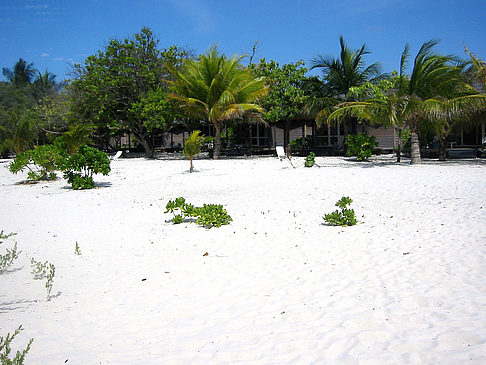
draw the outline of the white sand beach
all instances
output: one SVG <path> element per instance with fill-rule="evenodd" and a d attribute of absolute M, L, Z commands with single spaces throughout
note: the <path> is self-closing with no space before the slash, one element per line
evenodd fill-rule
<path fill-rule="evenodd" d="M 0 244 L 1 255 L 16 242 L 22 253 L 9 270 L 0 275 L 0 335 L 4 336 L 21 325 L 24 329 L 14 342 L 15 349 L 24 348 L 30 338 L 35 338 L 25 364 L 481 364 L 486 364 L 486 161 L 426 162 L 419 166 L 394 163 L 394 156 L 374 157 L 370 163 L 359 163 L 344 157 L 317 157 L 320 168 L 303 168 L 304 158 L 293 158 L 296 168 L 273 157 L 194 161 L 196 171 L 190 175 L 187 160 L 120 159 L 112 162 L 110 176 L 95 176 L 97 189 L 74 192 L 64 180 L 20 186 L 27 174 L 12 175 L 5 167 L 9 160 L 0 160 L 0 230 L 18 233 Z M 175 226 L 164 212 L 167 201 L 181 196 L 193 204 L 222 203 L 234 220 L 226 227 L 207 229 L 186 222 Z M 349 228 L 324 225 L 323 215 L 335 209 L 334 203 L 343 196 L 351 196 L 359 223 Z M 30 259 L 54 264 L 56 270 L 50 302 L 46 300 L 45 280 L 33 280 Z M 82 254 L 73 253 L 77 242 Z"/>

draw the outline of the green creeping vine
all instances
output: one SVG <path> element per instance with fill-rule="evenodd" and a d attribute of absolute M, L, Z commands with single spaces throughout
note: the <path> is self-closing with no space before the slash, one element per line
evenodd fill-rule
<path fill-rule="evenodd" d="M 336 210 L 331 213 L 325 215 L 323 218 L 326 222 L 332 225 L 339 226 L 351 226 L 357 223 L 354 210 L 346 207 L 354 201 L 351 198 L 343 196 L 338 202 L 334 205 L 342 209 L 340 211 Z"/>
<path fill-rule="evenodd" d="M 205 204 L 201 207 L 196 207 L 192 204 L 186 203 L 185 198 L 181 197 L 167 203 L 165 213 L 173 213 L 174 215 L 172 222 L 175 224 L 179 224 L 183 222 L 185 218 L 196 218 L 195 223 L 203 226 L 207 228 L 218 227 L 229 224 L 232 219 L 222 205 L 212 204 Z"/>

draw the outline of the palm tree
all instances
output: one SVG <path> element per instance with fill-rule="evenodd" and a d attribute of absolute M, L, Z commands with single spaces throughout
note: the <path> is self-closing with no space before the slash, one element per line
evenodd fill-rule
<path fill-rule="evenodd" d="M 32 83 L 32 80 L 35 74 L 36 70 L 33 66 L 33 63 L 27 64 L 27 62 L 21 58 L 20 58 L 15 65 L 13 70 L 6 68 L 2 69 L 3 74 L 7 79 L 10 83 L 16 86 L 24 86 Z"/>
<path fill-rule="evenodd" d="M 465 47 L 465 51 L 469 56 L 471 58 L 472 68 L 471 66 L 471 71 L 473 75 L 474 80 L 478 82 L 483 89 L 482 91 L 484 92 L 486 87 L 486 62 L 480 59 L 475 56 L 469 51 L 467 47 Z"/>
<path fill-rule="evenodd" d="M 35 86 L 38 99 L 39 100 L 52 93 L 57 90 L 58 90 L 59 86 L 56 81 L 56 75 L 46 70 L 42 75 L 37 69 L 37 74 L 33 84 Z"/>
<path fill-rule="evenodd" d="M 477 93 L 471 86 L 470 94 L 449 99 L 442 97 L 429 99 L 424 102 L 424 109 L 432 115 L 428 119 L 429 124 L 428 129 L 431 129 L 437 136 L 439 140 L 439 161 L 446 161 L 446 139 L 450 133 L 458 123 L 467 123 L 469 118 L 479 111 L 486 109 L 486 95 Z"/>
<path fill-rule="evenodd" d="M 421 164 L 418 133 L 421 126 L 430 123 L 439 123 L 440 118 L 456 117 L 482 107 L 484 99 L 476 97 L 467 97 L 463 94 L 458 96 L 457 90 L 470 89 L 464 81 L 463 65 L 458 64 L 455 57 L 438 55 L 433 52 L 433 48 L 438 42 L 433 40 L 424 43 L 415 58 L 413 68 L 410 77 L 406 76 L 405 72 L 409 57 L 409 46 L 407 45 L 401 57 L 399 74 L 397 80 L 396 88 L 389 90 L 386 97 L 374 98 L 362 101 L 343 103 L 340 108 L 329 115 L 328 123 L 341 120 L 347 116 L 352 116 L 361 120 L 367 120 L 373 123 L 393 125 L 399 127 L 405 125 L 410 128 L 411 136 L 411 150 L 412 164 Z M 438 101 L 448 99 L 447 103 Z"/>
<path fill-rule="evenodd" d="M 240 62 L 243 56 L 239 57 L 234 56 L 229 59 L 219 53 L 215 45 L 206 54 L 202 55 L 196 60 L 186 60 L 182 70 L 178 71 L 169 65 L 166 65 L 176 77 L 176 81 L 172 82 L 173 92 L 167 96 L 177 102 L 187 115 L 193 118 L 198 118 L 209 122 L 215 127 L 214 151 L 213 158 L 218 159 L 220 155 L 221 143 L 221 130 L 225 122 L 231 120 L 242 120 L 247 117 L 254 121 L 262 121 L 260 114 L 263 110 L 261 106 L 257 104 L 258 100 L 268 92 L 268 88 L 263 78 L 254 77 L 251 73 L 242 66 Z"/>
<path fill-rule="evenodd" d="M 315 97 L 311 99 L 307 106 L 311 111 L 317 112 L 316 117 L 316 121 L 319 126 L 323 124 L 336 105 L 342 102 L 349 101 L 349 92 L 352 87 L 359 86 L 370 80 L 374 79 L 379 76 L 381 67 L 379 63 L 373 63 L 372 65 L 365 67 L 364 56 L 370 53 L 363 44 L 359 50 L 351 50 L 345 43 L 343 36 L 339 36 L 341 50 L 339 58 L 319 55 L 311 61 L 311 69 L 320 69 L 322 72 L 322 80 L 316 77 L 312 78 L 306 83 L 306 87 Z M 344 132 L 346 136 L 347 133 L 347 120 L 343 120 Z"/>

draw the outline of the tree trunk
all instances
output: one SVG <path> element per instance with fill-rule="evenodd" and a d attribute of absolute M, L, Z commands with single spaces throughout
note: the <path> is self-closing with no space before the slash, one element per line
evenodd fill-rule
<path fill-rule="evenodd" d="M 221 147 L 221 125 L 218 123 L 214 123 L 215 131 L 214 147 L 213 154 L 213 159 L 219 159 L 220 155 Z"/>
<path fill-rule="evenodd" d="M 144 149 L 145 157 L 150 159 L 154 158 L 154 149 L 152 145 L 148 139 L 147 141 L 147 137 L 149 136 L 141 136 L 139 137 L 137 136 Z"/>
<path fill-rule="evenodd" d="M 439 161 L 446 161 L 446 143 L 445 138 L 440 138 L 439 141 Z"/>
<path fill-rule="evenodd" d="M 194 159 L 190 158 L 190 173 L 192 173 L 194 169 L 193 164 L 193 160 Z"/>
<path fill-rule="evenodd" d="M 401 162 L 401 148 L 402 134 L 402 130 L 400 127 L 398 130 L 398 138 L 397 155 L 397 161 L 395 162 Z"/>
<path fill-rule="evenodd" d="M 413 126 L 410 130 L 411 140 L 411 164 L 421 164 L 420 148 L 419 141 L 418 132 L 418 128 Z"/>
<path fill-rule="evenodd" d="M 285 120 L 284 123 L 284 150 L 287 156 L 289 156 L 291 155 L 290 144 L 290 120 Z"/>

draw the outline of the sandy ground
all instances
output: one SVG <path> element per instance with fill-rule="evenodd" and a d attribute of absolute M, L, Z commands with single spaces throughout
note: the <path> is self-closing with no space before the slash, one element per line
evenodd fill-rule
<path fill-rule="evenodd" d="M 427 162 L 420 166 L 393 163 L 393 156 L 384 156 L 365 164 L 338 157 L 316 158 L 320 168 L 303 168 L 303 159 L 294 158 L 295 170 L 288 163 L 272 157 L 224 160 L 195 160 L 196 173 L 188 174 L 188 161 L 170 160 L 121 159 L 113 162 L 110 176 L 96 176 L 97 189 L 86 191 L 72 191 L 64 180 L 32 185 L 18 185 L 27 175 L 11 175 L 5 167 L 9 161 L 0 160 L 0 229 L 18 234 L 0 244 L 0 254 L 17 242 L 22 255 L 7 272 L 0 274 L 0 336 L 22 325 L 24 330 L 15 341 L 15 349 L 25 347 L 29 338 L 35 338 L 25 364 L 434 364 L 486 364 L 486 161 Z M 192 204 L 222 203 L 234 220 L 230 225 L 208 230 L 189 223 L 173 225 L 164 210 L 168 200 L 183 196 Z M 334 203 L 344 195 L 350 196 L 360 224 L 350 227 L 334 227 L 323 224 L 322 215 L 335 209 Z M 56 265 L 51 301 L 46 300 L 45 280 L 33 280 L 29 258 Z M 77 242 L 82 254 L 73 253 Z"/>

